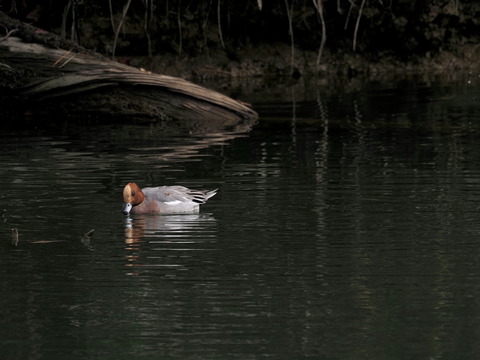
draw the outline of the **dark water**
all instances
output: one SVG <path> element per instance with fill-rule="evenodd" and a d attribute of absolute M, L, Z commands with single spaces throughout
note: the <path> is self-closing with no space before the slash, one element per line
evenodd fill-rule
<path fill-rule="evenodd" d="M 0 202 L 4 210 L 0 232 L 0 350 L 4 359 L 418 359 L 476 359 L 479 353 L 480 309 L 480 85 L 477 76 L 467 75 L 452 79 L 440 76 L 432 79 L 417 78 L 406 81 L 334 84 L 284 85 L 244 93 L 262 117 L 251 132 L 240 134 L 221 132 L 204 136 L 187 135 L 152 124 L 119 123 L 51 118 L 28 120 L 29 128 L 8 125 L 0 129 Z M 204 206 L 200 215 L 124 217 L 121 213 L 121 188 L 131 180 L 143 185 L 181 184 L 195 188 L 220 188 L 219 193 Z M 19 229 L 19 247 L 10 246 L 10 228 Z M 95 232 L 90 240 L 81 236 L 93 228 Z"/>

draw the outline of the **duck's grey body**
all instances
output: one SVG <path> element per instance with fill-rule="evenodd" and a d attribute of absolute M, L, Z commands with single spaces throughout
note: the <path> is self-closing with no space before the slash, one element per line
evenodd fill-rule
<path fill-rule="evenodd" d="M 128 183 L 124 189 L 124 204 L 123 211 L 125 215 L 130 213 L 135 214 L 194 214 L 199 213 L 200 205 L 205 203 L 208 199 L 212 197 L 216 194 L 217 190 L 194 190 L 178 185 L 170 186 L 148 187 L 141 189 L 134 183 Z"/>

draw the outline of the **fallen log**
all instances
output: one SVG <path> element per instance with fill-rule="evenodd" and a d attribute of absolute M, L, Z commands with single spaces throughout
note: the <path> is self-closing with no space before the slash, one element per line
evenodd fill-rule
<path fill-rule="evenodd" d="M 29 25 L 18 22 L 0 12 L 0 27 L 5 28 L 5 35 L 0 41 L 0 88 L 4 100 L 10 96 L 24 104 L 40 103 L 51 108 L 58 107 L 64 111 L 99 113 L 119 116 L 159 118 L 185 122 L 191 122 L 190 126 L 212 130 L 218 128 L 236 130 L 247 130 L 257 120 L 257 114 L 248 105 L 216 92 L 179 78 L 152 73 L 110 60 L 58 38 L 52 34 L 43 32 Z M 67 50 L 65 45 L 72 45 Z"/>

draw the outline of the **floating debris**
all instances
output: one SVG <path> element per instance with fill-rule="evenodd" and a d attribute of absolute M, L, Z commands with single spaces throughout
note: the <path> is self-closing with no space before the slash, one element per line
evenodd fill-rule
<path fill-rule="evenodd" d="M 85 233 L 84 233 L 80 240 L 81 240 L 82 244 L 88 249 L 92 251 L 94 251 L 94 247 L 91 245 L 90 240 L 94 233 L 94 229 L 93 229 L 89 231 Z"/>
<path fill-rule="evenodd" d="M 82 238 L 86 238 L 90 239 L 91 237 L 91 235 L 92 237 L 94 233 L 94 229 L 91 230 L 83 234 Z"/>
<path fill-rule="evenodd" d="M 53 243 L 66 242 L 66 240 L 40 240 L 38 241 L 32 241 L 31 244 L 42 244 Z"/>
<path fill-rule="evenodd" d="M 18 234 L 18 230 L 17 228 L 13 228 L 11 229 L 12 237 L 11 245 L 16 247 L 17 246 L 18 246 L 19 237 Z"/>

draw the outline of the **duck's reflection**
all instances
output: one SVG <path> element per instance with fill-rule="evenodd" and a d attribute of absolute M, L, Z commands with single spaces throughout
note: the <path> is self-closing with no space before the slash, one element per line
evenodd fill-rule
<path fill-rule="evenodd" d="M 211 214 L 201 213 L 203 214 L 181 215 L 133 215 L 125 217 L 125 222 L 126 266 L 171 269 L 185 267 L 185 261 L 189 258 L 192 251 L 214 250 L 217 237 L 216 220 Z M 138 275 L 138 272 L 133 272 L 129 275 Z"/>

